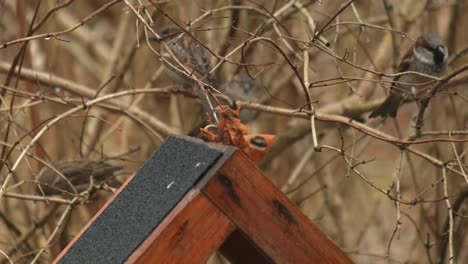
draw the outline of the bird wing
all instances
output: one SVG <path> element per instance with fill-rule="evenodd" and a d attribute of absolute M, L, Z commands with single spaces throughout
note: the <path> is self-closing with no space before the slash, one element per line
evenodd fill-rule
<path fill-rule="evenodd" d="M 400 73 L 405 72 L 409 70 L 411 61 L 413 57 L 413 47 L 409 49 L 403 57 L 399 65 L 398 69 L 398 73 Z M 401 94 L 406 93 L 404 89 L 399 88 L 398 83 L 399 79 L 404 75 L 397 75 L 399 76 L 395 76 L 391 84 L 391 87 L 390 92 L 392 93 Z"/>

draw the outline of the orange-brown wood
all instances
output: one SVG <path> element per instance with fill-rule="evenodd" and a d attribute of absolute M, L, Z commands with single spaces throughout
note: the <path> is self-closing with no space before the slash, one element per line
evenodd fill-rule
<path fill-rule="evenodd" d="M 254 164 L 247 160 L 241 152 L 237 151 L 221 168 L 216 176 L 211 179 L 202 190 L 217 207 L 221 209 L 226 216 L 264 252 L 277 263 L 352 263 L 352 261 L 307 218 L 298 207 L 293 204 L 285 195 L 268 180 Z"/>
<path fill-rule="evenodd" d="M 197 190 L 191 190 L 177 206 L 149 236 L 127 260 L 126 263 L 205 263 L 210 256 L 215 252 L 234 229 L 234 227 L 226 216 L 216 207 L 201 193 Z"/>

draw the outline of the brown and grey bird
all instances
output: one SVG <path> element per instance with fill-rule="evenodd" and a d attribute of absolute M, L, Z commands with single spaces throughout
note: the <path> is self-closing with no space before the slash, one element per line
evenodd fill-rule
<path fill-rule="evenodd" d="M 185 86 L 190 87 L 194 85 L 194 80 L 199 80 L 209 85 L 215 85 L 217 82 L 216 76 L 210 73 L 211 68 L 207 50 L 195 39 L 189 34 L 177 27 L 173 26 L 169 26 L 160 31 L 160 36 L 162 41 L 165 45 L 161 44 L 160 49 L 161 58 L 165 66 L 165 70 L 171 78 Z"/>
<path fill-rule="evenodd" d="M 259 103 L 261 99 L 263 90 L 258 88 L 254 80 L 247 73 L 242 73 L 236 77 L 232 80 L 226 84 L 225 90 L 223 94 L 230 98 L 233 102 L 232 108 L 236 109 L 236 101 L 240 101 L 253 102 Z M 259 113 L 259 111 L 248 109 L 241 109 L 240 114 L 240 119 L 243 123 L 247 123 L 251 121 L 256 118 Z"/>
<path fill-rule="evenodd" d="M 211 67 L 208 55 L 208 51 L 190 34 L 180 28 L 173 26 L 169 26 L 160 31 L 161 44 L 160 45 L 160 56 L 167 74 L 175 81 L 186 87 L 192 87 L 199 97 L 202 102 L 203 109 L 205 113 L 210 115 L 213 120 L 213 112 L 210 106 L 215 107 L 217 104 L 212 98 L 203 91 L 203 89 L 217 88 L 218 82 L 215 74 L 210 73 Z"/>
<path fill-rule="evenodd" d="M 75 194 L 74 188 L 79 193 L 89 188 L 90 178 L 92 175 L 94 183 L 99 184 L 113 180 L 114 173 L 122 169 L 122 167 L 114 166 L 102 161 L 93 161 L 82 159 L 78 159 L 74 160 L 66 160 L 52 161 L 51 166 L 55 169 L 45 166 L 36 177 L 38 184 L 36 189 L 39 194 L 51 195 L 60 194 Z M 58 171 L 63 175 L 61 176 L 56 172 Z M 62 176 L 63 176 L 67 179 L 65 180 Z"/>
<path fill-rule="evenodd" d="M 399 66 L 398 72 L 416 72 L 437 77 L 441 76 L 445 71 L 447 63 L 448 51 L 442 40 L 436 34 L 427 34 L 418 38 L 415 44 L 411 47 L 403 58 Z M 391 86 L 390 93 L 383 103 L 368 116 L 372 118 L 380 116 L 384 118 L 389 116 L 396 117 L 399 106 L 406 100 L 415 99 L 417 100 L 434 84 L 429 81 L 434 80 L 428 77 L 411 73 L 405 73 L 394 78 Z"/>

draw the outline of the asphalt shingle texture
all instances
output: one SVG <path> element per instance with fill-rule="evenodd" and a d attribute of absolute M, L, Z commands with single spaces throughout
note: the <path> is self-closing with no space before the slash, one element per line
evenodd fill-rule
<path fill-rule="evenodd" d="M 139 245 L 177 204 L 199 179 L 222 155 L 221 151 L 210 148 L 205 144 L 175 136 L 170 136 L 161 146 L 144 164 L 130 183 L 126 187 L 90 226 L 61 259 L 58 263 L 63 264 L 80 264 L 87 263 L 112 264 L 124 262 Z"/>

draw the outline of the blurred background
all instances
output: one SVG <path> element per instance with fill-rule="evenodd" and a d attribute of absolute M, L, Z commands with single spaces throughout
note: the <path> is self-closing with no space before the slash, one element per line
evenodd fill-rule
<path fill-rule="evenodd" d="M 401 106 L 397 119 L 368 119 L 369 112 L 376 108 L 388 93 L 392 74 L 396 73 L 402 57 L 420 35 L 433 32 L 443 39 L 449 50 L 448 73 L 468 64 L 467 0 L 370 0 L 348 1 L 280 0 L 266 1 L 252 0 L 146 1 L 0 0 L 0 185 L 0 263 L 50 263 L 114 192 L 158 147 L 169 134 L 195 135 L 206 118 L 196 94 L 170 78 L 159 56 L 160 42 L 147 39 L 157 37 L 153 34 L 170 25 L 187 29 L 206 48 L 211 67 L 218 80 L 216 89 L 236 101 L 243 111 L 241 117 L 251 133 L 276 134 L 277 138 L 265 159 L 259 166 L 274 183 L 292 198 L 317 225 L 357 263 L 463 263 L 468 257 L 468 178 L 466 174 L 467 92 L 468 74 L 463 69 L 449 79 L 431 100 L 425 114 L 421 133 L 415 132 L 415 117 L 419 109 L 415 102 Z M 308 90 L 317 119 L 313 120 L 299 111 L 308 109 L 304 90 Z M 224 263 L 223 257 L 214 255 L 210 263 Z M 415 140 L 420 144 L 408 144 L 408 140 Z"/>

